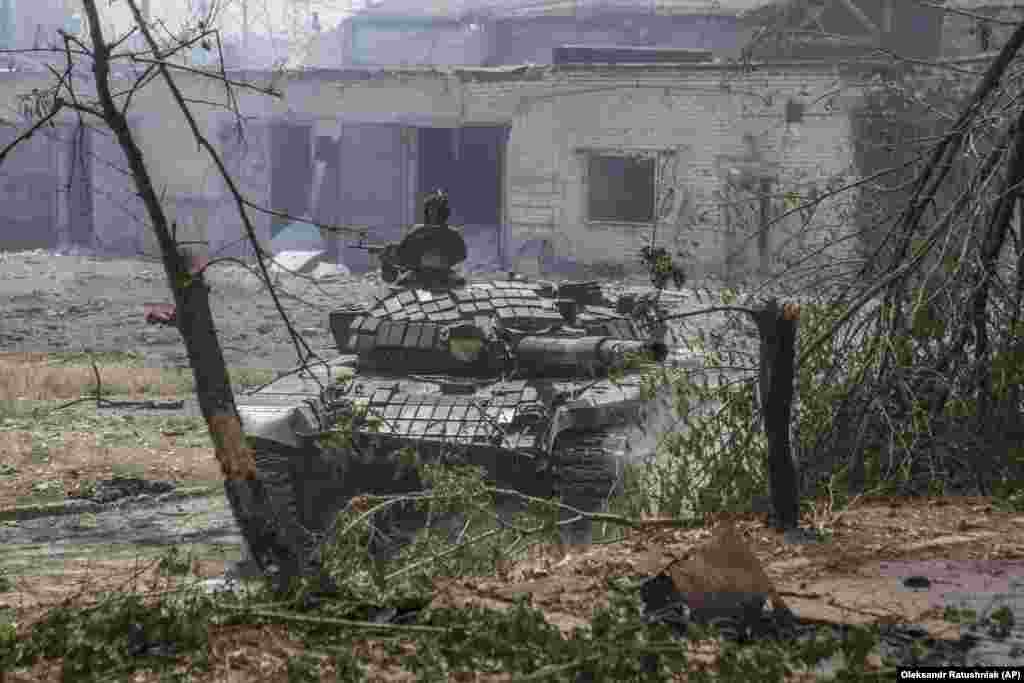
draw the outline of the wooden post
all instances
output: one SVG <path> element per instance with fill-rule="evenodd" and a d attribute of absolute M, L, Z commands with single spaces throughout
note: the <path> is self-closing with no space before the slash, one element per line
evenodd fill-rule
<path fill-rule="evenodd" d="M 794 391 L 795 345 L 799 308 L 794 304 L 787 304 L 780 309 L 777 300 L 771 299 L 756 317 L 760 338 L 760 388 L 763 417 L 768 444 L 768 464 L 770 491 L 775 515 L 775 525 L 779 530 L 796 529 L 799 521 L 799 483 L 796 463 L 792 453 L 789 436 Z"/>

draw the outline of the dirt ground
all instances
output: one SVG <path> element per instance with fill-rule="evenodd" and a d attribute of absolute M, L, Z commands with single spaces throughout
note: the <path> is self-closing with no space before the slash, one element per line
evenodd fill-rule
<path fill-rule="evenodd" d="M 945 498 L 913 501 L 884 499 L 860 502 L 839 517 L 822 506 L 802 523 L 829 531 L 824 543 L 809 546 L 787 543 L 756 514 L 735 518 L 737 527 L 787 604 L 802 617 L 857 623 L 878 622 L 918 623 L 939 638 L 956 638 L 960 627 L 942 619 L 944 608 L 960 594 L 1012 592 L 1011 580 L 1024 574 L 1024 515 L 998 511 L 988 499 Z M 142 305 L 171 300 L 160 264 L 30 252 L 0 255 L 0 346 L 7 351 L 137 351 L 156 367 L 183 367 L 187 361 L 176 329 L 145 324 Z M 566 630 L 584 623 L 606 596 L 608 578 L 655 573 L 673 561 L 685 557 L 710 536 L 710 530 L 637 530 L 624 542 L 562 555 L 555 548 L 514 564 L 498 576 L 454 581 L 438 586 L 435 603 L 510 606 L 518 595 L 529 593 L 551 622 Z M 296 357 L 268 296 L 241 267 L 230 265 L 210 272 L 214 313 L 229 366 L 286 369 L 294 367 Z M 120 589 L 136 568 L 133 560 L 111 560 L 79 564 L 68 561 L 60 574 L 18 577 L 14 590 L 0 594 L 0 606 L 25 625 L 46 606 L 74 593 Z M 287 660 L 301 647 L 275 626 L 251 626 L 215 634 L 214 668 L 207 680 L 286 680 Z M 381 287 L 373 277 L 345 277 L 315 284 L 291 278 L 282 285 L 295 327 L 307 334 L 313 348 L 330 348 L 325 316 L 332 307 L 368 301 Z M 215 466 L 211 451 L 188 441 L 187 428 L 166 429 L 153 449 L 125 447 L 110 451 L 110 463 L 135 464 L 135 474 L 149 478 L 209 478 Z M 41 468 L 31 476 L 58 479 L 70 488 L 80 474 L 73 440 L 48 463 L 31 464 L 31 444 L 25 444 L 25 466 Z M 367 646 L 367 661 L 375 661 L 373 680 L 415 680 L 390 666 L 386 656 Z M 224 571 L 224 562 L 211 560 L 196 564 L 197 575 L 210 578 Z M 41 670 L 10 676 L 11 681 L 50 680 L 55 673 Z M 912 590 L 903 584 L 908 576 L 926 576 L 931 584 L 925 589 Z"/>
<path fill-rule="evenodd" d="M 5 312 L 0 327 L 0 347 L 7 351 L 136 351 L 144 356 L 148 365 L 163 367 L 187 367 L 187 361 L 177 328 L 145 324 L 143 304 L 172 302 L 162 264 L 140 260 L 61 255 L 40 251 L 0 253 L 0 308 Z M 219 263 L 211 266 L 206 277 L 211 287 L 211 305 L 228 366 L 287 369 L 297 365 L 295 352 L 269 295 L 260 286 L 257 278 L 235 263 Z M 284 303 L 295 328 L 303 332 L 314 350 L 330 345 L 326 313 L 342 304 L 368 302 L 380 288 L 374 276 L 346 277 L 313 282 L 285 274 L 280 284 Z"/>
<path fill-rule="evenodd" d="M 187 358 L 176 328 L 145 324 L 144 304 L 173 302 L 161 262 L 134 259 L 63 255 L 39 250 L 23 252 L 0 252 L 0 309 L 5 312 L 0 324 L 0 348 L 7 352 L 48 351 L 131 351 L 141 354 L 152 367 L 187 367 Z M 298 365 L 295 349 L 268 293 L 248 269 L 233 262 L 220 262 L 210 265 L 205 277 L 211 288 L 211 306 L 228 367 L 290 369 Z M 374 271 L 363 275 L 337 276 L 317 280 L 285 273 L 278 280 L 278 293 L 295 329 L 302 333 L 314 351 L 330 350 L 333 345 L 328 326 L 328 312 L 343 305 L 369 303 L 388 292 Z M 506 273 L 473 272 L 473 279 L 505 279 Z M 612 284 L 620 287 L 650 284 L 637 277 Z M 668 299 L 676 292 L 665 292 Z"/>
<path fill-rule="evenodd" d="M 816 546 L 786 543 L 755 514 L 730 518 L 783 600 L 802 618 L 859 624 L 900 623 L 918 625 L 934 638 L 950 641 L 960 637 L 961 626 L 944 619 L 944 609 L 962 591 L 1003 592 L 1024 566 L 1024 515 L 999 512 L 982 498 L 946 498 L 914 501 L 883 499 L 860 502 L 840 517 L 822 514 L 804 519 L 807 524 L 820 523 L 832 536 Z M 447 581 L 438 585 L 434 606 L 476 604 L 505 610 L 526 593 L 551 623 L 567 632 L 588 622 L 596 606 L 606 602 L 609 580 L 654 574 L 676 561 L 689 558 L 713 536 L 709 529 L 687 530 L 636 530 L 623 542 L 564 555 L 550 548 L 507 567 L 501 575 Z M 286 680 L 287 661 L 303 648 L 281 625 L 237 626 L 211 634 L 212 671 L 193 680 Z M 55 604 L 64 597 L 145 584 L 136 562 L 124 560 L 68 564 L 61 576 L 44 576 L 18 580 L 15 591 L 0 595 L 0 609 L 10 608 L 22 623 L 29 623 L 46 604 Z M 414 681 L 416 677 L 396 667 L 394 658 L 368 641 L 360 656 L 372 681 Z M 58 680 L 58 667 L 42 664 L 29 672 L 13 672 L 10 681 Z M 197 577 L 214 577 L 224 569 L 221 562 L 205 561 L 193 567 Z M 910 576 L 926 576 L 931 586 L 924 590 L 907 588 L 903 581 Z M 139 673 L 132 681 L 158 681 L 158 675 Z M 325 661 L 320 680 L 334 680 Z M 868 662 L 882 666 L 874 656 Z"/>

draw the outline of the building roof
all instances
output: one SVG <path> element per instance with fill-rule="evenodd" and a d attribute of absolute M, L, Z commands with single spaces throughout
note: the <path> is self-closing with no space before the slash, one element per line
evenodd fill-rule
<path fill-rule="evenodd" d="M 996 9 L 1009 8 L 1024 9 L 1024 4 L 1019 0 L 948 0 L 945 4 L 949 7 L 971 11 L 985 9 Z"/>
<path fill-rule="evenodd" d="M 376 17 L 390 17 L 457 18 L 469 15 L 485 15 L 497 18 L 518 18 L 552 16 L 570 16 L 581 13 L 591 14 L 603 11 L 616 12 L 630 11 L 663 15 L 703 15 L 736 16 L 767 4 L 771 4 L 771 0 L 376 0 L 357 12 L 355 16 Z"/>

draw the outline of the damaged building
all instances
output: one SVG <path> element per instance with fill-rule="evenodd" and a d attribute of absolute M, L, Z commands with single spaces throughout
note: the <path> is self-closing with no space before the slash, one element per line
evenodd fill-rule
<path fill-rule="evenodd" d="M 920 60 L 943 55 L 943 13 L 924 5 L 877 0 L 828 0 L 795 2 L 668 0 L 649 2 L 477 2 L 424 10 L 416 3 L 383 0 L 318 35 L 309 64 L 278 83 L 282 99 L 240 92 L 241 130 L 229 114 L 193 106 L 247 198 L 303 221 L 252 211 L 258 237 L 276 249 L 319 247 L 357 272 L 373 265 L 353 233 L 325 240 L 306 221 L 366 229 L 370 243 L 397 239 L 421 217 L 422 197 L 441 186 L 451 194 L 452 224 L 465 226 L 471 264 L 532 271 L 568 262 L 629 264 L 650 241 L 684 254 L 692 273 L 739 277 L 775 268 L 793 254 L 856 229 L 848 199 L 799 208 L 864 174 L 853 153 L 851 114 L 859 98 L 858 81 L 875 63 L 865 57 L 891 45 Z M 131 119 L 182 239 L 207 242 L 211 252 L 246 255 L 240 220 L 226 187 L 195 142 L 167 92 L 155 83 L 134 98 Z M 54 203 L 66 217 L 50 239 L 92 242 L 117 251 L 152 250 L 141 205 L 117 169 L 124 161 L 110 136 L 68 123 L 53 165 Z M 178 82 L 194 100 L 216 100 L 223 86 L 183 72 Z M 3 85 L 11 101 L 27 77 L 14 75 Z M 240 71 L 237 77 L 270 83 L 268 72 Z"/>

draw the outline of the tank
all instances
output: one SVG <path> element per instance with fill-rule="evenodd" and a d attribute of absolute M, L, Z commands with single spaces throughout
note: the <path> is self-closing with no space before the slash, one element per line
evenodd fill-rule
<path fill-rule="evenodd" d="M 368 307 L 344 307 L 329 313 L 329 326 L 339 354 L 335 359 L 276 381 L 237 402 L 261 475 L 288 530 L 314 544 L 354 495 L 408 493 L 424 487 L 402 456 L 412 446 L 422 461 L 447 460 L 481 465 L 494 485 L 541 497 L 558 497 L 566 504 L 588 512 L 601 510 L 620 489 L 631 437 L 646 417 L 641 395 L 642 376 L 632 358 L 663 364 L 668 351 L 662 335 L 639 314 L 634 299 L 604 300 L 597 282 L 534 282 L 510 274 L 507 279 L 469 283 L 454 271 L 466 257 L 466 246 L 458 229 L 449 226 L 447 197 L 439 191 L 427 203 L 423 222 L 397 244 L 366 247 L 379 256 L 382 279 L 391 284 L 387 294 Z M 374 548 L 399 548 L 424 522 L 407 510 L 374 525 L 381 531 Z M 590 523 L 579 520 L 560 528 L 564 542 L 581 545 L 591 540 Z M 352 425 L 340 444 L 321 438 L 340 424 Z M 504 515 L 520 509 L 513 497 L 499 499 L 499 512 Z"/>

